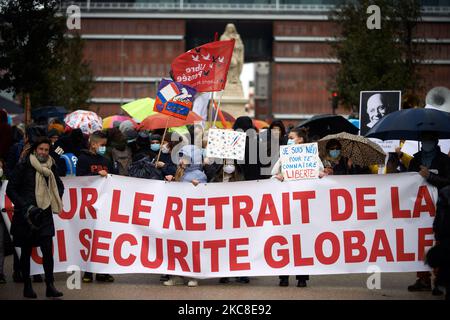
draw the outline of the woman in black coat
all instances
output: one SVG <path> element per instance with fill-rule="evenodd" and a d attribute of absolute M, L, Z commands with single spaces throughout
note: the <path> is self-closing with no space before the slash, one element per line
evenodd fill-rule
<path fill-rule="evenodd" d="M 12 219 L 11 230 L 14 245 L 21 248 L 21 254 L 20 261 L 21 269 L 24 280 L 24 296 L 30 298 L 36 298 L 36 295 L 31 286 L 30 273 L 30 261 L 32 248 L 40 246 L 43 256 L 43 265 L 45 273 L 47 288 L 46 293 L 47 297 L 58 297 L 64 295 L 54 287 L 53 267 L 52 238 L 55 234 L 55 229 L 53 219 L 53 213 L 58 213 L 62 206 L 61 198 L 64 191 L 64 186 L 58 175 L 54 161 L 49 155 L 51 144 L 50 140 L 46 137 L 40 137 L 32 147 L 29 154 L 20 162 L 16 166 L 7 185 L 6 193 L 14 205 L 14 214 Z M 45 208 L 40 208 L 38 203 L 42 203 L 41 198 L 37 199 L 36 194 L 40 194 L 37 190 L 46 190 L 47 194 L 53 194 L 47 190 L 54 190 L 53 195 L 49 195 L 51 205 L 45 205 Z M 47 165 L 53 174 L 47 177 L 43 175 L 45 180 L 38 180 L 36 165 Z M 36 188 L 40 181 L 46 183 L 49 188 Z"/>

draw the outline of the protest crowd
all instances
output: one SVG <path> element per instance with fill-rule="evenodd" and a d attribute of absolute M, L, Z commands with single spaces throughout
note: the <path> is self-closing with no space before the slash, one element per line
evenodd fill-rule
<path fill-rule="evenodd" d="M 278 150 L 272 150 L 268 163 L 250 162 L 251 155 L 247 151 L 244 161 L 231 160 L 217 161 L 206 156 L 206 144 L 208 132 L 199 125 L 190 125 L 187 134 L 165 133 L 163 129 L 151 131 L 137 129 L 131 121 L 117 123 L 112 127 L 86 135 L 79 129 L 72 129 L 56 118 L 46 123 L 35 123 L 25 127 L 21 125 L 11 127 L 6 121 L 6 113 L 2 110 L 0 169 L 2 181 L 8 180 L 7 194 L 15 206 L 11 230 L 14 246 L 20 247 L 22 251 L 20 258 L 14 250 L 14 269 L 12 275 L 14 282 L 24 282 L 24 297 L 36 297 L 31 285 L 30 270 L 31 246 L 39 246 L 43 253 L 47 296 L 54 297 L 63 295 L 53 285 L 53 265 L 51 249 L 51 239 L 55 235 L 52 213 L 61 210 L 61 197 L 64 191 L 64 186 L 60 178 L 68 175 L 85 176 L 98 175 L 105 178 L 110 174 L 146 179 L 165 180 L 173 183 L 188 182 L 193 184 L 222 182 L 231 183 L 238 181 L 273 179 L 284 180 L 280 167 Z M 434 228 L 436 240 L 443 244 L 439 250 L 448 250 L 450 232 L 448 215 L 449 211 L 450 157 L 439 150 L 437 137 L 431 132 L 422 135 L 422 150 L 412 157 L 401 152 L 399 147 L 396 153 L 391 153 L 385 171 L 389 174 L 408 171 L 417 171 L 431 184 L 440 189 L 440 195 Z M 246 132 L 246 150 L 251 150 L 248 144 L 255 144 L 258 148 L 267 147 L 267 141 L 276 140 L 276 145 L 297 145 L 310 142 L 308 131 L 303 128 L 292 128 L 287 131 L 282 122 L 277 121 L 258 132 L 249 117 L 239 117 L 232 128 Z M 377 173 L 371 168 L 354 165 L 351 158 L 344 157 L 340 154 L 342 146 L 338 140 L 332 139 L 326 143 L 326 153 L 322 155 L 319 176 L 365 174 Z M 413 291 L 433 290 L 433 294 L 441 294 L 438 284 L 443 285 L 448 291 L 448 263 L 440 268 L 435 281 L 444 281 L 432 284 L 431 272 L 419 272 L 417 281 L 407 289 Z M 3 265 L 7 242 L 11 245 L 7 231 L 2 220 L 0 248 L 0 283 L 6 283 Z M 197 286 L 199 281 L 193 278 L 187 279 L 177 276 L 161 275 L 161 282 L 167 286 L 182 284 Z M 114 277 L 108 274 L 95 274 L 95 281 L 114 282 Z M 297 275 L 298 288 L 307 286 L 308 275 Z M 85 272 L 83 278 L 84 283 L 94 282 L 93 273 Z M 289 286 L 289 277 L 280 275 L 280 286 Z M 242 283 L 251 283 L 250 277 L 239 277 L 235 280 Z M 265 166 L 270 166 L 270 174 L 261 174 Z M 41 282 L 43 277 L 35 274 L 32 281 Z M 220 278 L 219 283 L 228 283 L 232 279 Z M 440 174 L 430 173 L 435 168 Z M 46 190 L 50 190 L 50 195 L 46 195 Z M 43 189 L 46 183 L 49 189 Z M 195 146 L 194 141 L 201 142 Z"/>
<path fill-rule="evenodd" d="M 1 208 L 13 216 L 9 231 L 5 220 L 6 214 L 0 215 L 0 289 L 10 271 L 3 269 L 5 256 L 13 254 L 14 258 L 12 276 L 13 282 L 24 282 L 23 297 L 36 298 L 31 282 L 46 282 L 46 297 L 59 297 L 63 295 L 54 285 L 54 257 L 52 243 L 55 233 L 54 217 L 63 210 L 62 196 L 67 193 L 67 177 L 97 176 L 101 179 L 117 176 L 164 181 L 179 188 L 180 192 L 188 187 L 197 189 L 200 184 L 231 184 L 240 182 L 269 180 L 280 185 L 289 184 L 291 180 L 298 180 L 298 184 L 307 183 L 308 179 L 326 179 L 331 176 L 390 174 L 395 181 L 397 173 L 416 172 L 439 191 L 433 228 L 436 243 L 427 253 L 426 262 L 434 272 L 418 272 L 416 281 L 406 289 L 410 291 L 430 291 L 435 295 L 446 294 L 446 300 L 450 295 L 450 156 L 441 151 L 438 145 L 440 131 L 433 128 L 420 132 L 416 140 L 421 141 L 421 149 L 416 153 L 409 155 L 399 146 L 387 155 L 373 146 L 369 146 L 368 151 L 349 152 L 349 140 L 365 147 L 369 144 L 364 137 L 338 130 L 326 136 L 308 125 L 286 128 L 282 121 L 274 121 L 266 127 L 257 128 L 249 116 L 238 117 L 228 128 L 218 108 L 216 112 L 225 129 L 219 130 L 205 119 L 185 120 L 192 116 L 192 101 L 196 91 L 169 80 L 162 80 L 156 101 L 146 108 L 154 113 L 142 118 L 124 117 L 107 125 L 96 120 L 95 114 L 85 118 L 81 115 L 72 120 L 69 114 L 64 119 L 40 117 L 28 125 L 9 125 L 6 111 L 0 110 L 0 181 L 7 184 L 5 193 L 15 208 Z M 306 162 L 302 170 L 295 170 L 296 164 L 286 164 L 283 159 L 291 150 L 294 154 L 300 150 L 307 150 L 321 158 Z M 161 281 L 164 286 L 185 285 L 196 288 L 202 281 L 193 277 L 162 274 Z M 40 275 L 30 276 L 30 257 L 34 247 L 40 247 L 45 278 Z M 82 278 L 83 283 L 114 282 L 112 274 L 85 271 Z M 222 150 L 212 143 L 230 133 L 234 149 L 226 156 L 220 156 Z M 234 281 L 251 285 L 251 276 L 219 277 L 218 283 L 224 284 Z M 207 87 L 195 86 L 198 92 L 221 91 L 226 81 L 226 69 L 222 69 L 221 87 Z M 309 275 L 300 273 L 296 277 L 298 288 L 306 287 Z M 272 274 L 279 277 L 281 287 L 289 286 L 289 276 L 281 272 Z M 152 117 L 157 117 L 160 112 L 165 114 L 161 125 L 155 126 Z M 353 133 L 357 133 L 358 129 L 341 116 Z M 180 72 L 196 72 L 195 65 Z M 171 124 L 172 118 L 181 119 L 181 124 Z M 171 74 L 172 79 L 182 79 L 181 75 Z M 185 79 L 199 82 L 198 77 L 189 78 Z M 13 247 L 20 248 L 20 255 Z M 405 136 L 396 139 L 411 139 Z M 171 130 L 180 127 L 184 130 Z M 218 46 L 222 41 L 213 43 Z M 116 219 L 121 219 L 117 212 Z"/>

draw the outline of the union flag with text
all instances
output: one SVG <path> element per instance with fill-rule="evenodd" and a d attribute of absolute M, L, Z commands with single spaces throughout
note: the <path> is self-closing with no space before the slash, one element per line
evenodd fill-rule
<path fill-rule="evenodd" d="M 224 89 L 227 79 L 227 74 L 229 69 L 234 47 L 235 41 L 233 38 L 232 40 L 214 41 L 192 49 L 174 59 L 171 65 L 173 79 L 177 82 L 187 85 L 194 88 L 199 92 L 205 92 L 220 91 Z"/>

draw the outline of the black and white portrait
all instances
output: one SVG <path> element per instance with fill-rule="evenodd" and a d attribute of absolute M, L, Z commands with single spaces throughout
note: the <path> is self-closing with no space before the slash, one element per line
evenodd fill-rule
<path fill-rule="evenodd" d="M 360 109 L 359 113 L 360 117 L 360 135 L 364 135 L 384 116 L 395 111 L 400 110 L 401 102 L 401 91 L 361 91 L 360 96 Z"/>

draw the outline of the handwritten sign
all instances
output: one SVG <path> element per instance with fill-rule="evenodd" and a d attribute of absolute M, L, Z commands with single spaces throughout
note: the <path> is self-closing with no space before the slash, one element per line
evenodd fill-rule
<path fill-rule="evenodd" d="M 285 180 L 315 179 L 319 177 L 319 167 L 320 159 L 318 155 L 318 147 L 317 143 L 309 143 L 307 144 L 302 144 L 283 146 L 280 147 L 281 171 Z"/>
<path fill-rule="evenodd" d="M 244 160 L 245 154 L 246 133 L 240 132 L 230 130 L 214 129 L 209 129 L 207 149 L 207 157 L 215 158 L 228 159 Z"/>

